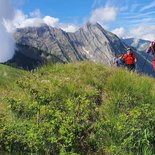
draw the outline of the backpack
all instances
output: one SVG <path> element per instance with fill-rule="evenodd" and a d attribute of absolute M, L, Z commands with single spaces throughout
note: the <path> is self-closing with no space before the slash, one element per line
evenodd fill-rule
<path fill-rule="evenodd" d="M 126 59 L 130 56 L 127 55 L 125 59 L 122 59 L 125 54 L 121 57 L 121 61 L 123 65 L 126 65 Z M 131 53 L 131 56 L 134 61 L 135 58 L 133 57 L 133 53 Z"/>

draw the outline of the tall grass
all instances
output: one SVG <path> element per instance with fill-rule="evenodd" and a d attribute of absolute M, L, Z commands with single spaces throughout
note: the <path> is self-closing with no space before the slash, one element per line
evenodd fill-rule
<path fill-rule="evenodd" d="M 10 92 L 4 100 L 0 102 L 6 107 L 0 110 L 0 150 L 4 150 L 10 152 L 15 151 L 27 153 L 48 154 L 101 154 L 112 155 L 116 154 L 121 155 L 153 155 L 155 151 L 155 129 L 155 83 L 154 79 L 144 76 L 139 76 L 138 74 L 126 71 L 127 70 L 109 68 L 89 62 L 82 62 L 84 63 L 64 64 L 59 64 L 46 66 L 32 73 L 24 73 L 20 74 L 21 78 L 17 77 L 7 88 L 3 87 L 4 91 L 8 90 Z M 9 74 L 9 79 L 14 79 L 19 72 L 15 70 L 14 74 Z M 8 81 L 4 80 L 1 84 L 5 85 Z"/>

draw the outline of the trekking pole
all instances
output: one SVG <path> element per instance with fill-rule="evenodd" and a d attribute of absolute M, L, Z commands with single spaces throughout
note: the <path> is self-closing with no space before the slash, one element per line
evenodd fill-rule
<path fill-rule="evenodd" d="M 144 68 L 146 64 L 149 54 L 148 52 L 147 55 L 143 65 L 142 68 L 141 72 L 145 71 L 144 70 Z"/>

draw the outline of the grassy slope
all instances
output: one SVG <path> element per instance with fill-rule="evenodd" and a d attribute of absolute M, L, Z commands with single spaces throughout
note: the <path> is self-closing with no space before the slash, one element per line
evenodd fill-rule
<path fill-rule="evenodd" d="M 4 65 L 0 64 L 0 105 L 2 109 L 3 105 L 1 104 L 4 99 L 10 92 L 11 88 L 12 88 L 16 85 L 14 85 L 17 79 L 21 77 L 27 73 L 25 71 L 14 68 Z"/>
<path fill-rule="evenodd" d="M 4 149 L 10 150 L 9 145 L 13 143 L 13 148 L 17 150 L 15 141 L 17 141 L 23 145 L 29 151 L 35 152 L 38 150 L 48 152 L 48 148 L 51 144 L 51 148 L 56 142 L 57 146 L 53 147 L 53 151 L 61 152 L 62 151 L 75 152 L 80 154 L 88 152 L 97 152 L 109 154 L 133 154 L 136 152 L 140 154 L 146 152 L 147 155 L 151 155 L 153 151 L 153 145 L 155 141 L 153 127 L 154 129 L 155 105 L 155 80 L 148 77 L 142 76 L 122 70 L 109 68 L 91 63 L 86 62 L 84 63 L 70 64 L 64 65 L 60 64 L 51 66 L 44 67 L 34 73 L 24 73 L 23 71 L 12 69 L 9 67 L 1 66 L 0 73 L 1 78 L 0 83 L 2 92 L 10 92 L 7 96 L 11 101 L 4 100 L 2 104 L 9 108 L 4 110 L 0 109 L 0 113 L 3 113 L 3 117 L 1 118 L 0 122 L 5 130 L 1 129 L 0 132 L 1 137 L 0 145 Z M 47 139 L 50 139 L 50 131 L 53 133 L 57 127 L 59 134 L 54 135 L 55 139 L 55 143 L 52 145 L 50 140 L 47 143 Z M 49 126 L 47 137 L 46 141 L 43 137 L 38 136 Z M 16 137 L 14 133 L 18 133 L 22 137 Z M 22 135 L 21 130 L 23 129 L 26 134 Z M 38 119 L 38 106 L 39 108 L 39 119 L 36 120 L 36 116 Z M 4 146 L 4 140 L 9 142 Z M 18 84 L 13 83 L 18 79 Z M 37 139 L 44 143 L 38 143 Z M 55 126 L 59 122 L 60 126 Z M 18 127 L 13 126 L 13 122 Z M 26 132 L 25 130 L 25 126 L 27 126 Z M 35 134 L 35 138 L 31 135 Z M 42 128 L 37 126 L 42 125 Z M 12 133 L 7 135 L 7 132 Z M 26 139 L 24 142 L 21 140 Z M 36 134 L 36 128 L 38 131 Z M 6 114 L 11 116 L 6 116 Z M 20 130 L 18 129 L 20 125 Z"/>
<path fill-rule="evenodd" d="M 4 65 L 1 64 L 0 67 L 0 87 L 7 87 L 7 85 L 9 85 L 18 78 L 24 74 L 24 71 L 14 68 Z"/>

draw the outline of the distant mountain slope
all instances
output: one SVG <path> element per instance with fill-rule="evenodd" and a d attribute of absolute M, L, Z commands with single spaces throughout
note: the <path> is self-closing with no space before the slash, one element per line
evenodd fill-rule
<path fill-rule="evenodd" d="M 62 62 L 64 63 L 81 61 L 85 60 L 89 60 L 94 62 L 108 65 L 112 65 L 112 57 L 125 53 L 127 47 L 132 46 L 132 44 L 128 44 L 129 40 L 127 41 L 123 41 L 114 34 L 103 29 L 102 26 L 97 23 L 95 24 L 88 23 L 82 27 L 74 33 L 67 33 L 60 29 L 47 26 L 48 25 L 43 25 L 39 27 L 29 27 L 21 29 L 17 29 L 16 33 L 14 34 L 16 41 L 17 45 L 17 51 L 18 55 L 22 53 L 22 56 L 24 56 L 28 59 L 27 63 L 23 64 L 24 68 L 27 64 L 28 68 L 35 68 L 48 61 L 54 62 Z M 148 74 L 153 74 L 152 66 L 151 66 L 150 62 L 147 62 L 144 70 L 142 69 L 145 59 L 145 54 L 137 53 L 139 62 L 138 61 L 137 67 L 139 71 L 142 71 Z M 13 62 L 15 62 L 19 59 L 16 55 Z M 140 42 L 139 44 L 135 47 L 140 47 Z M 31 64 L 32 58 L 33 60 Z M 26 51 L 25 49 L 26 46 Z"/>
<path fill-rule="evenodd" d="M 125 46 L 117 36 L 105 30 L 98 24 L 94 24 L 87 23 L 84 27 L 80 28 L 77 32 L 73 33 L 69 33 L 70 40 L 71 40 L 75 48 L 79 51 L 84 55 L 86 56 L 86 58 L 95 62 L 100 63 L 106 64 L 110 65 L 111 63 L 112 58 L 114 55 L 118 55 L 120 53 L 124 53 L 125 51 Z"/>
<path fill-rule="evenodd" d="M 7 64 L 11 64 L 11 66 L 16 66 L 14 67 L 18 66 L 20 68 L 28 70 L 31 70 L 43 65 L 44 64 L 48 63 L 49 62 L 56 63 L 61 62 L 59 63 L 64 63 L 63 61 L 54 55 L 43 51 L 38 49 L 38 48 L 33 47 L 26 45 L 17 44 L 16 47 L 17 47 L 15 55 L 11 60 L 7 62 Z"/>
<path fill-rule="evenodd" d="M 128 39 L 123 39 L 124 42 L 129 46 L 131 46 L 135 48 L 139 51 L 146 51 L 147 48 L 151 41 L 141 39 L 131 38 L 126 38 Z"/>
<path fill-rule="evenodd" d="M 87 23 L 84 27 L 80 28 L 77 32 L 73 33 L 67 33 L 63 31 L 60 29 L 49 27 L 46 25 L 39 27 L 32 27 L 21 29 L 17 29 L 17 33 L 16 31 L 15 36 L 17 43 L 17 44 L 30 46 L 54 55 L 60 59 L 65 62 L 73 62 L 77 61 L 86 60 L 88 59 L 99 63 L 110 64 L 112 57 L 116 54 L 125 52 L 125 46 L 117 36 L 105 30 L 98 24 L 93 24 Z"/>
<path fill-rule="evenodd" d="M 152 60 L 153 58 L 151 54 L 148 55 L 146 52 L 146 50 L 149 45 L 151 41 L 140 39 L 133 38 L 129 38 L 127 39 L 123 39 L 122 41 L 129 46 L 131 46 L 137 54 L 138 56 L 138 66 L 139 70 L 143 72 L 154 76 L 154 73 L 152 65 Z M 146 63 L 144 62 L 147 61 Z"/>
<path fill-rule="evenodd" d="M 81 54 L 78 53 L 73 47 L 69 39 L 68 34 L 60 29 L 49 27 L 46 24 L 45 26 L 37 27 L 30 27 L 23 29 L 17 29 L 17 32 L 15 33 L 15 37 L 18 44 L 23 45 L 25 45 L 36 48 L 49 54 L 53 54 L 65 62 L 69 62 L 78 60 L 82 60 L 84 59 Z"/>

